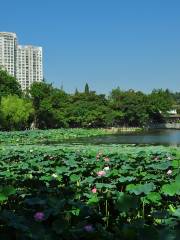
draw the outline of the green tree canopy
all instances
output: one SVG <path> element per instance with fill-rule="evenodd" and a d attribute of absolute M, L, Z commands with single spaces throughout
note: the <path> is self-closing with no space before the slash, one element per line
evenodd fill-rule
<path fill-rule="evenodd" d="M 139 126 L 145 125 L 149 120 L 149 116 L 147 110 L 147 99 L 146 95 L 139 91 L 135 91 L 131 90 L 125 91 L 120 90 L 120 88 L 116 88 L 118 89 L 113 89 L 110 95 L 109 99 L 109 103 L 112 109 L 117 112 L 121 113 L 120 118 L 121 121 L 119 121 L 122 125 Z M 117 113 L 112 113 L 118 116 Z"/>
<path fill-rule="evenodd" d="M 174 102 L 173 98 L 171 94 L 168 90 L 158 89 L 154 89 L 151 94 L 148 95 L 148 111 L 152 122 L 162 122 L 164 121 L 164 117 L 168 114 L 166 113 L 173 108 Z"/>
<path fill-rule="evenodd" d="M 61 89 L 53 88 L 51 84 L 48 84 L 44 82 L 40 83 L 36 83 L 32 84 L 30 91 L 30 95 L 35 109 L 35 125 L 41 128 L 49 128 L 66 127 L 67 125 L 67 121 L 65 116 L 65 112 L 68 104 L 69 99 L 67 94 Z"/>
<path fill-rule="evenodd" d="M 0 70 L 0 97 L 10 95 L 12 94 L 20 96 L 22 95 L 22 93 L 20 85 L 17 81 L 16 78 L 15 78 L 11 76 L 5 71 L 1 69 Z"/>
<path fill-rule="evenodd" d="M 70 102 L 68 106 L 67 116 L 68 118 L 69 125 L 73 127 L 101 127 L 106 125 L 106 115 L 108 112 L 108 102 L 104 95 L 103 94 L 97 95 L 94 91 L 90 91 L 88 94 L 84 92 L 82 93 L 77 93 L 73 95 L 70 96 Z"/>
<path fill-rule="evenodd" d="M 43 129 L 48 128 L 73 127 L 84 127 L 88 128 L 97 127 L 114 127 L 129 126 L 146 126 L 154 122 L 158 123 L 167 119 L 165 117 L 170 109 L 177 109 L 179 112 L 179 93 L 173 93 L 168 90 L 156 89 L 158 90 L 153 90 L 151 94 L 146 94 L 139 91 L 130 90 L 124 91 L 119 88 L 113 89 L 108 97 L 104 94 L 98 94 L 94 91 L 91 92 L 87 83 L 83 92 L 76 91 L 72 94 L 67 93 L 62 89 L 54 88 L 52 85 L 45 82 L 35 82 L 27 92 L 26 98 L 19 102 L 17 99 L 10 99 L 17 104 L 17 108 L 24 101 L 24 107 L 32 109 L 33 104 L 34 112 L 30 118 L 34 115 L 33 122 L 36 127 Z M 17 121 L 18 117 L 14 109 L 16 109 L 14 105 L 9 103 L 9 109 L 7 104 L 3 105 L 3 114 L 2 111 L 2 104 L 0 107 L 0 121 L 4 127 L 4 129 L 16 128 L 17 129 L 23 128 L 28 120 Z M 15 93 L 22 97 L 20 88 L 15 79 L 11 77 L 5 72 L 1 71 L 1 75 L 5 77 L 0 78 L 0 88 L 3 98 L 3 104 L 5 102 L 4 97 L 8 95 L 10 96 Z M 15 85 L 8 84 L 12 80 Z M 31 107 L 26 105 L 31 102 Z M 17 109 L 18 114 L 21 111 Z"/>
<path fill-rule="evenodd" d="M 3 96 L 1 102 L 1 109 L 3 128 L 5 128 L 7 130 L 19 130 L 24 129 L 30 125 L 30 121 L 31 121 L 34 110 L 31 102 L 26 99 L 19 98 L 18 96 L 14 95 L 11 95 L 7 96 Z"/>
<path fill-rule="evenodd" d="M 85 84 L 84 93 L 89 94 L 90 91 L 88 83 Z"/>

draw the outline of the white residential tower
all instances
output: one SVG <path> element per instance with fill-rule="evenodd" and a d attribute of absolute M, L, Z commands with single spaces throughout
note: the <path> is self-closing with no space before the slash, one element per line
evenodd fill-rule
<path fill-rule="evenodd" d="M 40 82 L 43 80 L 42 63 L 42 47 L 28 46 L 23 46 L 19 45 L 17 51 L 17 74 L 16 76 L 23 90 L 24 90 L 30 87 L 30 85 L 34 82 Z"/>
<path fill-rule="evenodd" d="M 17 50 L 17 37 L 15 33 L 4 32 L 0 32 L 0 65 L 2 68 L 3 69 L 7 71 L 10 75 L 15 76 L 16 76 L 16 68 Z"/>
<path fill-rule="evenodd" d="M 7 70 L 8 73 L 13 76 L 17 79 L 21 86 L 22 90 L 24 90 L 30 87 L 30 85 L 34 82 L 40 82 L 43 80 L 43 76 L 42 53 L 42 47 L 38 47 L 29 45 L 25 46 L 19 45 L 17 43 L 17 37 L 15 33 L 1 32 L 0 33 L 0 67 L 3 69 Z"/>

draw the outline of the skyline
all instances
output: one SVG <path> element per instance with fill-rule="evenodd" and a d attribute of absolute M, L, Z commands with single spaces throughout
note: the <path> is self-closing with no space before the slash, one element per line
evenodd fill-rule
<path fill-rule="evenodd" d="M 15 32 L 21 40 L 21 44 L 30 44 L 43 46 L 44 52 L 44 77 L 48 82 L 52 82 L 54 86 L 59 87 L 62 85 L 67 92 L 72 92 L 77 88 L 82 91 L 86 82 L 87 82 L 92 90 L 108 93 L 113 88 L 118 86 L 122 89 L 133 89 L 148 92 L 155 88 L 168 88 L 174 91 L 180 91 L 180 17 L 179 12 L 180 8 L 180 4 L 177 0 L 171 1 L 154 0 L 148 3 L 140 0 L 135 3 L 131 0 L 124 2 L 115 0 L 113 1 L 98 1 L 85 2 L 81 0 L 64 2 L 55 0 L 53 4 L 48 0 L 45 2 L 32 0 L 28 7 L 20 0 L 11 4 L 4 2 L 1 4 L 2 8 L 8 9 L 8 18 L 5 10 L 0 16 L 1 26 L 0 31 Z"/>

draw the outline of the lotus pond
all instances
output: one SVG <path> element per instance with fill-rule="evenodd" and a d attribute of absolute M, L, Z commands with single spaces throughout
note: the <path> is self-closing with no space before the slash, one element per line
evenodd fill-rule
<path fill-rule="evenodd" d="M 19 144 L 23 145 L 32 144 L 46 144 L 62 142 L 62 140 L 74 139 L 77 138 L 90 137 L 97 136 L 108 135 L 112 132 L 105 130 L 107 129 L 81 129 L 75 128 L 77 129 L 61 129 L 41 130 L 29 130 L 25 131 L 5 132 L 0 132 L 0 144 Z"/>
<path fill-rule="evenodd" d="M 1 182 L 0 193 L 0 239 L 5 240 L 29 240 L 33 239 L 38 240 L 77 240 L 91 239 L 124 240 L 180 240 L 180 151 L 178 147 L 150 146 L 142 147 L 122 145 L 76 145 L 31 145 L 23 139 L 23 145 L 7 144 L 12 142 L 12 134 L 10 140 L 6 137 L 6 143 L 0 145 L 0 178 Z"/>

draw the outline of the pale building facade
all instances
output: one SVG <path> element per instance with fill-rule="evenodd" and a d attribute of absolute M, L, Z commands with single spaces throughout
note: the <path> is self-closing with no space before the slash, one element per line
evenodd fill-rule
<path fill-rule="evenodd" d="M 43 81 L 43 64 L 42 47 L 38 47 L 29 45 L 25 46 L 19 45 L 17 43 L 17 37 L 15 33 L 1 32 L 0 33 L 0 66 L 1 68 L 6 70 L 9 74 L 15 77 L 20 84 L 23 91 L 24 90 L 30 87 L 30 85 L 34 82 L 39 82 Z"/>
<path fill-rule="evenodd" d="M 24 46 L 18 45 L 17 54 L 17 74 L 16 76 L 23 90 L 24 90 L 30 87 L 30 85 L 34 82 L 40 82 L 43 80 L 43 76 L 42 55 L 42 47 L 28 46 Z"/>
<path fill-rule="evenodd" d="M 16 75 L 16 68 L 17 50 L 17 37 L 15 33 L 4 32 L 0 32 L 0 67 L 5 70 L 11 75 L 15 77 Z"/>

